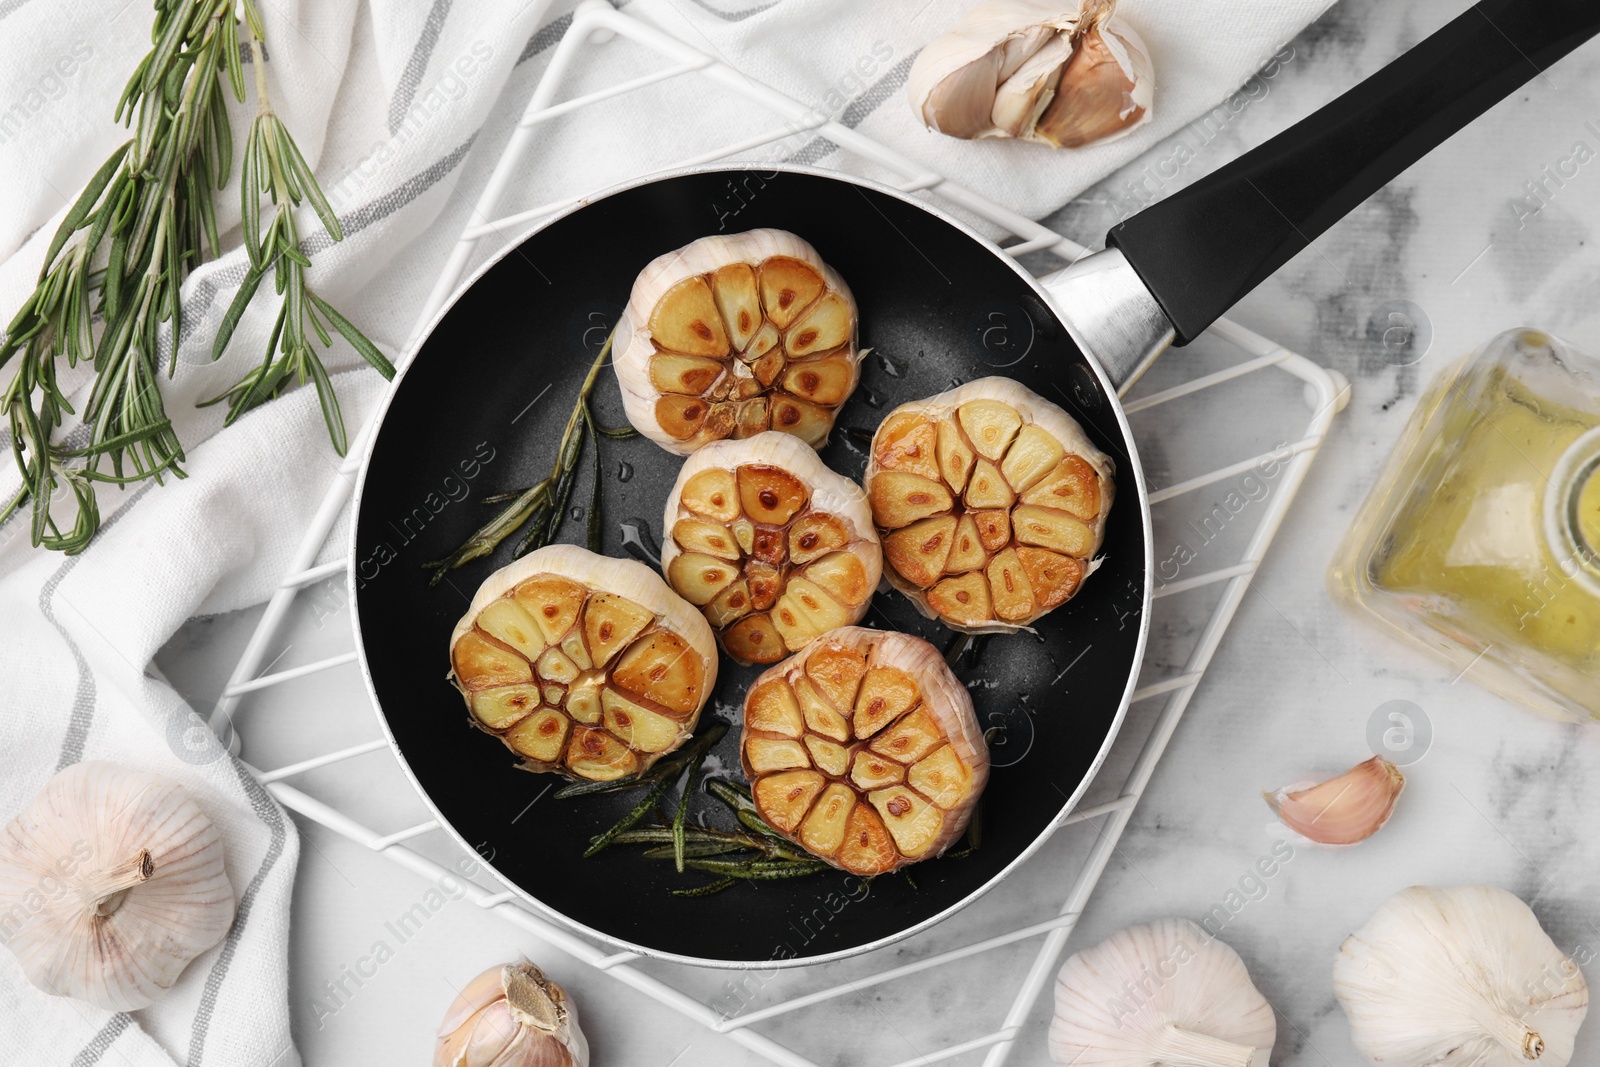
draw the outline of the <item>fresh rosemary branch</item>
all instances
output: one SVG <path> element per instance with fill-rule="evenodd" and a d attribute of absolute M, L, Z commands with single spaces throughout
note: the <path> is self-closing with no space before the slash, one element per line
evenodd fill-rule
<path fill-rule="evenodd" d="M 212 197 L 228 183 L 234 153 L 225 94 L 243 103 L 245 90 L 236 1 L 257 44 L 264 36 L 254 0 L 156 0 L 151 47 L 124 88 L 113 117 L 132 126 L 133 138 L 113 152 L 74 202 L 48 248 L 36 288 L 8 324 L 0 350 L 0 368 L 15 367 L 0 399 L 10 426 L 12 454 L 23 485 L 0 513 L 0 522 L 28 503 L 32 505 L 31 543 L 73 554 L 88 545 L 100 523 L 93 482 L 120 484 L 182 476 L 183 449 L 166 414 L 159 390 L 159 345 L 164 337 L 171 345 L 167 374 L 174 374 L 181 331 L 181 286 L 194 266 L 221 253 Z M 287 362 L 282 370 L 257 374 L 229 417 L 283 390 L 291 373 L 316 382 L 335 446 L 343 451 L 345 436 L 326 373 L 305 342 L 306 321 L 325 343 L 332 343 L 318 313 L 388 377 L 394 372 L 370 341 L 304 284 L 305 260 L 289 210 L 304 198 L 313 204 L 333 240 L 341 238 L 337 222 L 287 131 L 272 113 L 266 91 L 264 47 L 253 58 L 261 109 L 245 152 L 245 233 L 253 268 L 225 320 L 212 355 L 219 356 L 268 269 L 284 302 L 279 318 Z M 62 355 L 70 368 L 91 361 L 95 372 L 82 415 L 89 443 L 78 449 L 53 440 L 68 415 L 78 414 L 57 379 Z M 75 521 L 64 531 L 50 509 L 64 487 L 70 495 Z M 258 230 L 259 200 L 264 192 L 279 207 L 264 240 Z"/>
<path fill-rule="evenodd" d="M 601 476 L 599 438 L 625 439 L 638 434 L 630 428 L 604 428 L 595 421 L 590 406 L 592 392 L 612 349 L 613 329 L 589 368 L 556 449 L 556 457 L 549 476 L 534 485 L 518 492 L 494 494 L 484 499 L 487 504 L 510 502 L 447 557 L 422 564 L 435 572 L 429 584 L 436 585 L 448 571 L 491 553 L 506 537 L 526 527 L 526 533 L 517 544 L 514 555 L 518 558 L 551 542 L 560 530 L 577 476 L 577 468 L 586 438 L 592 450 L 593 486 L 586 533 L 589 550 L 599 552 L 601 547 Z"/>

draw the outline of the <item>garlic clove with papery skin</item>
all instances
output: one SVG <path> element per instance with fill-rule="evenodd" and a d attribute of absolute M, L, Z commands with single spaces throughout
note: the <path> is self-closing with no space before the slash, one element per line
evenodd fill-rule
<path fill-rule="evenodd" d="M 1576 1034 L 1586 1014 L 1589 992 L 1580 968 L 1548 937 L 1533 912 L 1515 895 L 1493 886 L 1470 885 L 1450 888 L 1413 886 L 1389 898 L 1363 927 L 1345 939 L 1333 967 L 1333 987 L 1349 1021 L 1353 1044 L 1371 1063 L 1397 1067 L 1565 1067 L 1572 1059 Z"/>
<path fill-rule="evenodd" d="M 716 641 L 704 617 L 651 570 L 636 561 L 611 559 L 572 545 L 551 545 L 528 554 L 487 577 L 450 637 L 450 679 L 466 701 L 473 726 L 494 735 L 521 758 L 524 770 L 553 772 L 578 781 L 611 781 L 638 774 L 689 739 L 717 679 Z"/>
<path fill-rule="evenodd" d="M 827 442 L 838 409 L 856 388 L 863 351 L 858 348 L 858 309 L 847 285 L 808 242 L 785 230 L 759 229 L 737 234 L 707 236 L 652 261 L 638 274 L 614 339 L 615 369 L 628 420 L 639 432 L 671 452 L 686 456 L 713 440 L 748 438 L 769 429 L 794 435 L 817 449 Z"/>
<path fill-rule="evenodd" d="M 531 963 L 526 961 L 490 968 L 472 980 L 453 1001 L 440 1025 L 433 1063 L 435 1067 L 587 1067 L 589 1060 L 588 1042 L 579 1026 L 576 1006 L 562 988 Z"/>
<path fill-rule="evenodd" d="M 1058 147 L 1075 148 L 1114 138 L 1131 131 L 1148 118 L 1152 83 L 1140 75 L 1148 66 L 1148 52 L 1139 36 L 1124 24 L 1108 24 L 1093 26 L 1078 38 L 1071 57 L 1061 71 L 1057 90 L 1051 103 L 1042 110 L 1031 130 L 1031 139 Z"/>
<path fill-rule="evenodd" d="M 224 867 L 224 848 L 220 832 L 181 786 L 160 776 L 92 760 L 68 767 L 49 780 L 31 805 L 8 824 L 0 838 L 0 942 L 12 951 L 30 981 L 45 992 L 78 999 L 110 1011 L 131 1011 L 153 1004 L 176 980 L 190 961 L 222 940 L 233 921 L 236 900 Z"/>
<path fill-rule="evenodd" d="M 1067 1067 L 1267 1067 L 1276 1032 L 1275 1012 L 1252 983 L 1242 960 L 1231 948 L 1187 919 L 1167 918 L 1125 929 L 1069 958 L 1057 976 L 1054 1015 L 1047 1038 L 1051 1058 Z"/>
<path fill-rule="evenodd" d="M 967 11 L 948 32 L 925 47 L 914 62 L 906 88 L 913 108 L 929 128 L 960 139 L 1011 137 L 1059 147 L 1077 147 L 1122 136 L 1150 120 L 1154 91 L 1154 73 L 1149 52 L 1137 33 L 1115 14 L 1115 0 L 990 0 Z"/>
<path fill-rule="evenodd" d="M 1375 756 L 1344 773 L 1315 785 L 1283 789 L 1263 796 L 1283 823 L 1311 841 L 1326 845 L 1352 845 L 1365 840 L 1383 827 L 1392 815 L 1405 784 L 1405 777 L 1395 765 L 1381 757 Z"/>

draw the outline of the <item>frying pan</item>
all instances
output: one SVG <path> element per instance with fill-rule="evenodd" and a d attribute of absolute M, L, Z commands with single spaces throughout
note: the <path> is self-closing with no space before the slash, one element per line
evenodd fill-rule
<path fill-rule="evenodd" d="M 926 202 L 870 182 L 804 168 L 687 170 L 622 186 L 536 228 L 479 270 L 434 321 L 386 400 L 359 482 L 350 572 L 361 664 L 388 735 L 405 769 L 442 824 L 536 908 L 599 938 L 640 953 L 711 966 L 794 966 L 862 952 L 923 929 L 982 894 L 1042 844 L 1103 762 L 1128 705 L 1146 640 L 1152 571 L 1148 494 L 1118 395 L 1168 343 L 1185 344 L 1331 224 L 1477 115 L 1600 29 L 1600 5 L 1591 0 L 1482 2 L 1369 80 L 1255 151 L 1113 229 L 1106 250 L 1038 282 L 995 246 Z M 431 588 L 421 563 L 446 555 L 485 519 L 482 495 L 532 484 L 545 474 L 583 376 L 647 261 L 717 229 L 785 228 L 804 236 L 849 283 L 859 303 L 862 345 L 874 350 L 822 456 L 833 469 L 858 478 L 865 465 L 864 443 L 888 409 L 976 377 L 1003 372 L 1063 406 L 1117 463 L 1118 494 L 1104 539 L 1104 563 L 1075 599 L 1037 623 L 1037 634 L 986 639 L 962 665 L 996 765 L 984 797 L 982 847 L 865 884 L 841 873 L 754 884 L 699 899 L 670 895 L 693 880 L 623 847 L 581 859 L 586 842 L 636 804 L 638 793 L 555 801 L 552 776 L 522 773 L 499 742 L 469 727 L 461 699 L 445 681 L 447 637 L 479 581 L 509 560 L 515 538 Z M 680 460 L 644 439 L 602 442 L 604 551 L 616 556 L 654 535 Z M 892 593 L 879 593 L 867 621 L 946 644 L 951 636 Z M 725 663 L 701 727 L 719 715 L 733 720 L 755 669 Z M 593 394 L 603 424 L 623 423 L 617 386 L 608 371 Z M 736 728 L 713 751 L 723 767 L 738 768 Z M 568 518 L 561 536 L 581 541 L 585 523 Z M 998 324 L 1014 343 L 987 347 Z M 729 188 L 739 189 L 742 206 L 729 218 Z M 573 499 L 587 507 L 589 486 L 581 481 Z"/>

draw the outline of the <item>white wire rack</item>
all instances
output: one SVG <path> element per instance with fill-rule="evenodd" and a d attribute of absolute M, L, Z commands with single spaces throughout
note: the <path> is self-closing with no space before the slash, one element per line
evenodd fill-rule
<path fill-rule="evenodd" d="M 895 1066 L 910 1067 L 983 1054 L 985 1067 L 1006 1062 L 1171 739 L 1348 391 L 1341 377 L 1232 322 L 1221 320 L 1209 331 L 1213 357 L 1169 361 L 1199 374 L 1148 376 L 1159 387 L 1136 395 L 1124 405 L 1141 433 L 1137 416 L 1191 396 L 1277 374 L 1298 385 L 1312 416 L 1290 438 L 1151 492 L 1152 506 L 1187 497 L 1272 463 L 1277 482 L 1250 530 L 1240 532 L 1238 561 L 1160 585 L 1154 592 L 1158 618 L 1173 595 L 1206 588 L 1221 594 L 1195 629 L 1195 639 L 1177 671 L 1134 692 L 1136 705 L 1165 697 L 1135 756 L 1111 763 L 1128 769 L 1113 798 L 1077 809 L 1056 828 L 1098 821 L 1092 845 L 1064 856 L 1042 852 L 1032 864 L 1080 861 L 1069 891 L 1055 913 L 998 934 L 940 951 L 917 951 L 924 939 L 913 940 L 909 960 L 731 1016 L 636 965 L 637 956 L 597 944 L 529 910 L 505 887 L 468 884 L 465 898 L 582 962 L 779 1065 L 816 1067 L 816 1061 L 757 1031 L 757 1024 L 1032 938 L 1041 942 L 998 1028 L 975 1024 L 978 1034 Z M 780 123 L 765 133 L 677 162 L 684 167 L 732 158 L 808 130 L 900 176 L 899 188 L 924 194 L 999 226 L 1019 239 L 1005 249 L 1015 257 L 1041 251 L 1069 263 L 1085 251 L 1063 236 L 1004 208 L 664 32 L 597 0 L 585 0 L 551 57 L 418 321 L 417 331 L 443 306 L 480 252 L 482 239 L 526 227 L 580 201 L 586 192 L 503 217 L 496 214 L 540 125 L 594 103 L 692 74 L 770 111 Z M 210 717 L 211 726 L 239 752 L 233 716 L 243 697 L 297 678 L 354 664 L 354 650 L 294 668 L 263 674 L 263 663 L 301 590 L 345 572 L 347 561 L 314 565 L 354 486 L 370 425 L 363 428 L 293 556 L 292 567 L 271 598 Z M 455 873 L 404 843 L 440 828 L 434 819 L 387 833 L 374 830 L 288 782 L 306 772 L 387 747 L 382 737 L 255 774 L 284 806 L 434 882 Z M 656 71 L 563 102 L 556 99 L 577 57 L 618 36 L 668 61 Z M 1151 420 L 1169 428 L 1179 419 Z"/>

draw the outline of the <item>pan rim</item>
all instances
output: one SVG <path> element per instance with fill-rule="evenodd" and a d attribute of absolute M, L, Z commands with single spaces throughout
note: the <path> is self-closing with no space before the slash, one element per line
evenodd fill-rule
<path fill-rule="evenodd" d="M 454 288 L 450 295 L 406 349 L 394 380 L 388 384 L 364 433 L 352 497 L 347 551 L 346 594 L 356 609 L 352 614 L 357 665 L 384 737 L 406 778 L 440 828 L 538 914 L 560 926 L 627 952 L 680 965 L 728 971 L 793 970 L 859 956 L 900 942 L 938 925 L 988 893 L 1051 840 L 1101 771 L 1126 719 L 1147 650 L 1154 577 L 1154 547 L 1149 492 L 1138 450 L 1122 401 L 1094 354 L 1080 344 L 1045 286 L 995 243 L 946 211 L 893 186 L 867 178 L 803 164 L 707 164 L 656 171 L 592 193 L 556 213 L 519 230 Z M 869 942 L 813 956 L 758 960 L 729 960 L 690 956 L 642 945 L 580 923 L 542 901 L 479 854 L 434 801 L 416 775 L 390 728 L 367 658 L 356 582 L 361 506 L 372 457 L 390 407 L 420 350 L 458 301 L 485 275 L 534 235 L 593 204 L 634 189 L 690 175 L 756 172 L 781 172 L 831 180 L 886 195 L 931 214 L 984 247 L 1019 275 L 1072 338 L 1100 387 L 1121 432 L 1136 489 L 1144 549 L 1142 598 L 1131 669 L 1106 736 L 1080 781 L 1044 830 L 987 881 L 944 909 L 908 927 Z"/>

